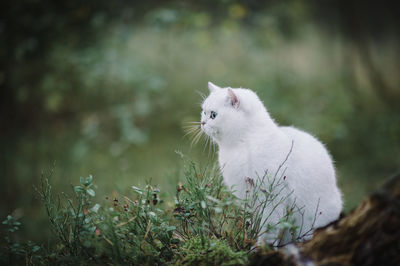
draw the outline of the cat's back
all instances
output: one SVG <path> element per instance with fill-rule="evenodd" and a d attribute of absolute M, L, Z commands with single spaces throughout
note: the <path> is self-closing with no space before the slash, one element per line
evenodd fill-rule
<path fill-rule="evenodd" d="M 280 127 L 280 130 L 286 134 L 293 142 L 293 148 L 292 153 L 289 157 L 289 162 L 292 166 L 303 174 L 305 178 L 309 178 L 311 182 L 330 184 L 336 187 L 336 182 L 335 171 L 332 159 L 329 153 L 323 144 L 315 137 L 308 133 L 293 127 Z"/>
<path fill-rule="evenodd" d="M 288 181 L 294 191 L 294 195 L 297 203 L 301 206 L 307 206 L 306 211 L 306 216 L 311 216 L 315 213 L 315 209 L 318 201 L 320 214 L 315 225 L 317 227 L 325 225 L 338 217 L 342 208 L 342 203 L 341 194 L 336 183 L 336 175 L 332 159 L 324 145 L 317 139 L 308 133 L 292 127 L 280 127 L 281 131 L 293 140 L 293 149 L 288 160 L 287 169 Z"/>
<path fill-rule="evenodd" d="M 315 137 L 308 133 L 299 129 L 292 127 L 284 126 L 286 127 L 280 127 L 280 130 L 286 134 L 293 142 L 294 151 L 300 150 L 302 155 L 308 157 L 322 157 L 327 160 L 331 163 L 331 159 L 329 154 L 327 150 L 323 144 Z"/>

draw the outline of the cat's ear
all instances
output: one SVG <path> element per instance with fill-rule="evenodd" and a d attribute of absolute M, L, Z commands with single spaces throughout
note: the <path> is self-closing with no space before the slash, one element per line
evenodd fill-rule
<path fill-rule="evenodd" d="M 210 93 L 214 92 L 220 89 L 221 88 L 211 82 L 208 82 L 208 86 Z"/>
<path fill-rule="evenodd" d="M 235 108 L 239 108 L 240 103 L 239 99 L 236 94 L 235 94 L 231 88 L 228 88 L 228 95 L 231 105 Z"/>

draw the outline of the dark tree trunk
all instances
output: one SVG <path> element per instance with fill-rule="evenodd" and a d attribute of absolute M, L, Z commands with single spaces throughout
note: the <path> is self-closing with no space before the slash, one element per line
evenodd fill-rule
<path fill-rule="evenodd" d="M 309 262 L 319 265 L 400 265 L 400 174 L 387 182 L 385 186 L 374 193 L 363 201 L 359 207 L 347 216 L 327 226 L 316 231 L 313 238 L 308 242 L 286 247 L 279 250 L 270 252 L 263 254 L 257 254 L 253 261 L 252 265 L 305 265 Z"/>

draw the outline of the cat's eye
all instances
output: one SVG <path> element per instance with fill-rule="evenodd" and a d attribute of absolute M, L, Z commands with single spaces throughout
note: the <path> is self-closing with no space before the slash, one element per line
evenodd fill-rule
<path fill-rule="evenodd" d="M 206 115 L 206 113 L 207 112 L 203 111 L 203 114 Z"/>
<path fill-rule="evenodd" d="M 215 118 L 217 115 L 217 113 L 213 111 L 211 111 L 210 116 L 211 119 L 215 119 Z"/>

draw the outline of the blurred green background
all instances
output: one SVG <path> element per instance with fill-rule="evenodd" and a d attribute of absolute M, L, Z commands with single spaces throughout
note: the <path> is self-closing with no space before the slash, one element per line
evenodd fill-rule
<path fill-rule="evenodd" d="M 52 183 L 56 191 L 69 191 L 71 184 L 76 184 L 81 176 L 93 175 L 99 188 L 97 195 L 99 201 L 115 192 L 128 193 L 131 185 L 143 184 L 150 179 L 164 191 L 172 193 L 179 178 L 181 163 L 174 150 L 179 150 L 203 164 L 218 159 L 200 144 L 192 147 L 182 128 L 185 122 L 199 120 L 201 93 L 208 93 L 207 80 L 223 86 L 252 88 L 258 93 L 277 122 L 283 125 L 293 125 L 312 133 L 328 146 L 336 163 L 339 184 L 344 194 L 346 212 L 355 207 L 364 196 L 400 169 L 400 87 L 399 19 L 394 3 L 371 1 L 241 1 L 234 0 L 209 1 L 106 1 L 102 0 L 74 1 L 25 0 L 21 1 L 3 1 L 0 5 L 0 84 L 1 88 L 0 141 L 1 198 L 0 217 L 12 213 L 22 220 L 25 239 L 41 240 L 48 234 L 46 218 L 32 186 L 39 183 L 41 173 L 55 167 Z"/>

